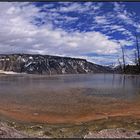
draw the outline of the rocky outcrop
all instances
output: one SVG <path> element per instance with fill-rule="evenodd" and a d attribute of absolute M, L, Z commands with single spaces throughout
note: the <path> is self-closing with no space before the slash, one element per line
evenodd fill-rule
<path fill-rule="evenodd" d="M 110 68 L 88 62 L 84 59 L 73 58 L 67 57 L 63 57 L 46 55 L 42 55 L 24 54 L 9 54 L 5 55 L 0 55 L 0 70 L 8 71 L 12 71 L 22 73 L 22 72 L 26 73 L 37 74 L 46 74 L 50 75 L 55 74 L 64 74 L 89 73 L 104 73 L 111 72 L 111 70 Z"/>

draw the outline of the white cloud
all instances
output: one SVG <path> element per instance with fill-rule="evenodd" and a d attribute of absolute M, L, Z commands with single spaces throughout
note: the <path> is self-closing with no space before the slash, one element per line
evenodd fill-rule
<path fill-rule="evenodd" d="M 118 41 L 121 42 L 119 43 L 123 46 L 132 46 L 133 44 L 133 42 L 132 41 L 128 41 L 123 39 Z"/>
<path fill-rule="evenodd" d="M 130 12 L 128 12 L 125 7 L 124 3 L 120 2 L 120 3 L 115 2 L 114 5 L 114 9 L 116 12 L 116 14 L 117 18 L 118 18 L 123 22 L 127 24 L 131 25 L 136 28 L 137 28 L 138 23 L 137 23 L 135 19 L 136 17 L 135 13 L 133 12 L 128 11 Z"/>
<path fill-rule="evenodd" d="M 76 12 L 83 13 L 87 11 L 91 10 L 90 13 L 92 11 L 93 12 L 97 11 L 102 5 L 101 1 L 100 3 L 92 2 L 82 2 L 80 3 L 76 2 L 78 3 L 74 2 L 61 2 L 63 3 L 59 3 L 62 4 L 59 9 L 56 9 L 60 12 L 74 12 L 75 11 Z"/>
<path fill-rule="evenodd" d="M 95 18 L 95 22 L 101 24 L 106 24 L 107 22 L 106 18 L 103 16 L 96 16 Z"/>
<path fill-rule="evenodd" d="M 117 51 L 117 43 L 111 40 L 106 36 L 98 32 L 89 32 L 81 33 L 77 31 L 73 32 L 74 33 L 69 33 L 60 28 L 54 29 L 50 26 L 45 25 L 40 27 L 35 26 L 31 23 L 31 19 L 35 16 L 39 14 L 39 9 L 36 7 L 32 5 L 23 6 L 21 9 L 20 5 L 18 5 L 14 3 L 4 3 L 4 9 L 1 10 L 1 15 L 0 26 L 4 28 L 0 29 L 1 34 L 0 35 L 0 46 L 5 49 L 1 49 L 1 52 L 6 52 L 13 51 L 10 46 L 13 46 L 15 51 L 18 50 L 16 51 L 28 52 L 28 50 L 36 53 L 57 54 L 55 53 L 62 55 L 62 54 L 71 55 L 78 53 L 84 53 L 93 52 L 101 54 L 104 53 L 116 53 Z M 29 12 L 29 8 L 30 10 L 30 15 L 25 12 Z M 1 3 L 1 8 L 3 4 L 3 3 Z"/>
<path fill-rule="evenodd" d="M 88 3 L 81 5 L 77 3 L 71 3 L 70 7 L 66 4 L 60 3 L 64 5 L 59 9 L 51 8 L 50 12 L 38 12 L 41 10 L 35 6 L 31 3 L 12 3 L 0 3 L 0 11 L 1 9 L 0 16 L 0 30 L 0 53 L 36 53 L 52 55 L 70 56 L 75 57 L 86 58 L 94 62 L 101 63 L 105 60 L 109 62 L 116 61 L 116 58 L 110 59 L 112 58 L 95 57 L 91 57 L 85 56 L 85 54 L 92 53 L 96 53 L 100 55 L 104 54 L 113 55 L 117 55 L 120 51 L 118 41 L 100 32 L 95 31 L 81 32 L 77 30 L 71 31 L 73 32 L 68 32 L 61 28 L 56 27 L 55 29 L 53 26 L 52 21 L 57 22 L 70 22 L 78 20 L 78 17 L 63 16 L 56 11 L 63 12 L 67 12 L 79 9 L 79 12 L 83 12 L 91 9 L 98 10 L 103 4 L 99 4 L 92 6 L 91 3 Z M 95 20 L 99 25 L 103 23 L 108 24 L 108 28 L 112 30 L 117 30 L 125 34 L 129 32 L 119 25 L 109 26 L 110 23 L 106 16 L 95 16 Z M 35 25 L 37 21 L 34 21 L 35 17 L 41 18 L 45 20 L 46 24 L 39 26 Z M 127 46 L 132 45 L 132 41 L 120 40 L 122 44 Z M 48 6 L 44 6 L 43 8 L 49 8 L 54 6 L 52 5 Z"/>

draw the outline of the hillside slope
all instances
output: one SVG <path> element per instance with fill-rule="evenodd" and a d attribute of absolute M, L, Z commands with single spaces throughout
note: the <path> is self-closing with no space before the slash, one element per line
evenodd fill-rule
<path fill-rule="evenodd" d="M 21 73 L 22 72 L 34 74 L 46 74 L 50 75 L 55 74 L 73 74 L 80 73 L 78 74 L 85 73 L 107 73 L 111 72 L 111 70 L 110 68 L 88 62 L 84 59 L 75 58 L 65 57 L 54 56 L 46 55 L 42 55 L 24 54 L 1 54 L 0 57 L 0 70 L 8 71 L 12 71 Z"/>

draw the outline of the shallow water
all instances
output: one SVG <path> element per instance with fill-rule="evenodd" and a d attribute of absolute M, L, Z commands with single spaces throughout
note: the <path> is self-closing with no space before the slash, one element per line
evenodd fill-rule
<path fill-rule="evenodd" d="M 140 117 L 140 110 L 140 76 L 134 75 L 105 74 L 94 74 L 62 75 L 55 76 L 35 75 L 27 75 L 0 75 L 0 113 L 2 114 L 18 120 L 38 122 L 62 123 L 69 122 L 75 122 L 88 121 L 94 119 L 103 118 L 109 116 L 119 116 L 124 115 Z"/>

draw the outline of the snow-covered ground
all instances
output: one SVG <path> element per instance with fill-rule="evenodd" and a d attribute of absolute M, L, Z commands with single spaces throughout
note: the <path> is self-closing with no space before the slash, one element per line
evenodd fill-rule
<path fill-rule="evenodd" d="M 0 70 L 0 73 L 5 74 L 20 74 L 12 71 L 6 71 Z"/>

